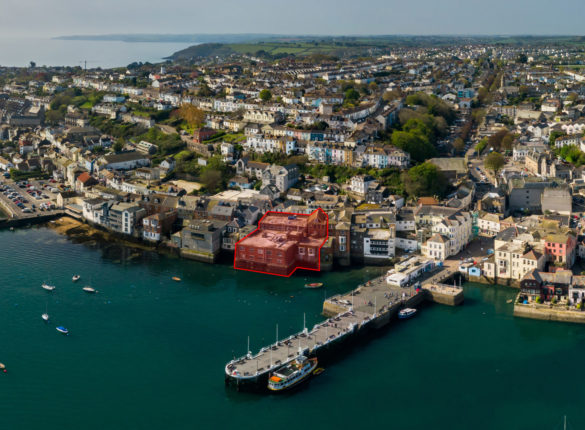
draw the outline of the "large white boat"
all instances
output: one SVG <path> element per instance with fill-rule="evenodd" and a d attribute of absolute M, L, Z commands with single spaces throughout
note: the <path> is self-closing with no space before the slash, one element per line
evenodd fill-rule
<path fill-rule="evenodd" d="M 318 363 L 317 358 L 312 358 L 308 359 L 302 355 L 271 374 L 268 383 L 268 389 L 272 391 L 283 391 L 293 387 L 308 379 L 317 366 Z"/>

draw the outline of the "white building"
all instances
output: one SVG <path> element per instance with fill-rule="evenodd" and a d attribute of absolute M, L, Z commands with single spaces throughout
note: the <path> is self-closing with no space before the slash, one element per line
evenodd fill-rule
<path fill-rule="evenodd" d="M 369 188 L 371 183 L 375 180 L 370 176 L 358 175 L 353 177 L 352 176 L 350 188 L 352 192 L 362 195 L 365 195 Z"/>
<path fill-rule="evenodd" d="M 368 230 L 364 238 L 364 258 L 379 259 L 384 259 L 393 258 L 395 255 L 395 241 L 393 229 L 369 229 Z"/>

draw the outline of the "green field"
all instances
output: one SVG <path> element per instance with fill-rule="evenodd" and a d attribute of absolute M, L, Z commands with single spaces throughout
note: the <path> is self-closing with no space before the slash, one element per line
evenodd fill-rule
<path fill-rule="evenodd" d="M 267 37 L 262 40 L 237 43 L 205 43 L 189 47 L 174 54 L 168 58 L 175 60 L 186 60 L 217 56 L 221 57 L 236 54 L 258 55 L 275 58 L 281 56 L 292 55 L 301 57 L 315 55 L 327 55 L 339 57 L 351 57 L 374 54 L 389 51 L 397 47 L 428 47 L 457 46 L 476 43 L 505 45 L 510 46 L 534 46 L 553 45 L 557 47 L 576 47 L 585 45 L 585 37 L 573 36 L 427 36 L 362 36 L 358 37 L 344 36 L 281 36 L 279 37 Z"/>

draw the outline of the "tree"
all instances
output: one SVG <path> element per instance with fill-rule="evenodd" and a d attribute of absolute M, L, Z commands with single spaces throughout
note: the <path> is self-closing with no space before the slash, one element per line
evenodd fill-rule
<path fill-rule="evenodd" d="M 264 89 L 260 91 L 259 96 L 262 101 L 267 102 L 272 99 L 272 94 L 270 90 L 266 89 Z"/>
<path fill-rule="evenodd" d="M 553 147 L 555 146 L 555 142 L 558 137 L 564 136 L 564 133 L 560 131 L 554 130 L 556 131 L 552 131 L 549 136 L 549 145 Z"/>
<path fill-rule="evenodd" d="M 496 175 L 502 169 L 505 164 L 505 159 L 503 155 L 499 153 L 494 151 L 492 152 L 485 158 L 484 163 L 485 168 L 491 170 Z"/>
<path fill-rule="evenodd" d="M 436 155 L 436 150 L 426 137 L 420 133 L 415 131 L 411 132 L 399 131 L 394 131 L 391 138 L 392 144 L 397 147 L 409 153 L 413 161 L 420 162 L 424 161 Z"/>
<path fill-rule="evenodd" d="M 522 53 L 520 54 L 519 54 L 516 60 L 518 63 L 525 64 L 527 63 L 528 59 L 527 55 L 523 53 Z"/>
<path fill-rule="evenodd" d="M 464 140 L 460 137 L 458 137 L 454 140 L 453 145 L 454 149 L 459 152 L 463 151 L 465 148 L 465 144 Z"/>
<path fill-rule="evenodd" d="M 123 150 L 124 146 L 124 144 L 119 140 L 115 142 L 113 146 L 113 150 L 116 152 L 119 152 Z"/>
<path fill-rule="evenodd" d="M 393 90 L 384 92 L 382 97 L 384 101 L 389 102 L 396 100 L 401 98 L 401 94 L 400 91 L 396 90 Z"/>
<path fill-rule="evenodd" d="M 358 100 L 359 100 L 360 96 L 359 92 L 357 91 L 353 88 L 350 88 L 346 90 L 344 94 L 346 100 L 353 103 L 354 102 Z"/>
<path fill-rule="evenodd" d="M 199 108 L 191 104 L 183 104 L 177 111 L 178 116 L 186 122 L 189 126 L 193 127 L 198 128 L 202 127 L 205 123 L 205 112 Z"/>
<path fill-rule="evenodd" d="M 514 139 L 514 135 L 512 134 L 507 134 L 502 140 L 500 145 L 501 149 L 506 150 L 511 150 L 513 145 Z"/>
<path fill-rule="evenodd" d="M 200 97 L 209 97 L 213 95 L 214 94 L 207 84 L 208 83 L 203 83 L 199 89 L 198 93 L 196 94 Z"/>
<path fill-rule="evenodd" d="M 406 192 L 410 197 L 433 196 L 443 196 L 448 188 L 448 182 L 444 174 L 433 164 L 429 162 L 425 162 L 408 170 L 402 174 L 402 178 Z"/>
<path fill-rule="evenodd" d="M 207 191 L 211 192 L 215 192 L 221 183 L 222 181 L 222 175 L 220 171 L 213 169 L 206 169 L 201 175 L 200 179 L 206 187 Z"/>

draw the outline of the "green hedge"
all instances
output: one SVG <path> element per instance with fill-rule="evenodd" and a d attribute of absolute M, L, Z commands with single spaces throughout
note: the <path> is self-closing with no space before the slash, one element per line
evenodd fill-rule
<path fill-rule="evenodd" d="M 21 171 L 16 169 L 10 169 L 11 179 L 17 181 L 34 178 L 41 179 L 46 179 L 51 178 L 49 174 L 39 170 L 35 170 L 30 172 Z"/>

